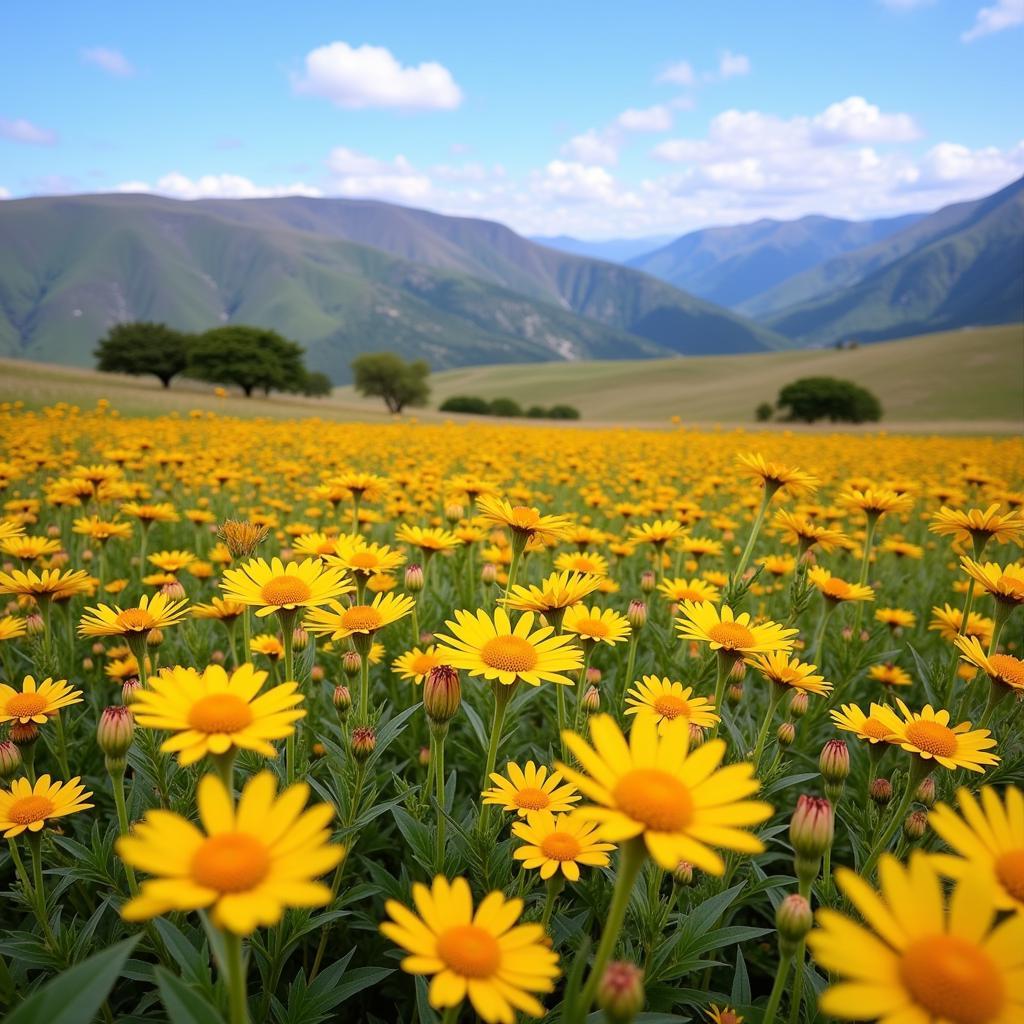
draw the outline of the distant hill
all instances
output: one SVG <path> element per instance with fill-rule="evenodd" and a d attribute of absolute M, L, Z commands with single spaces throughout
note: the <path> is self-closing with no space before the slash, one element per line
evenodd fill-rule
<path fill-rule="evenodd" d="M 626 263 L 635 258 L 660 248 L 672 241 L 674 235 L 665 235 L 651 236 L 633 239 L 610 239 L 593 241 L 580 239 L 570 236 L 561 235 L 557 236 L 531 236 L 530 240 L 538 244 L 564 252 L 617 263 Z"/>
<path fill-rule="evenodd" d="M 635 256 L 627 261 L 628 265 L 653 275 L 679 288 L 716 303 L 754 315 L 763 314 L 774 307 L 764 296 L 791 278 L 832 258 L 886 238 L 918 220 L 920 214 L 895 218 L 859 222 L 835 219 L 823 216 L 808 216 L 792 221 L 765 219 L 745 225 L 706 228 L 686 234 L 653 251 Z"/>
<path fill-rule="evenodd" d="M 595 358 L 642 358 L 688 353 L 760 351 L 789 345 L 780 335 L 636 271 L 543 248 L 492 222 L 447 217 L 376 202 L 300 199 L 183 202 L 140 194 L 35 198 L 0 203 L 0 354 L 89 366 L 96 341 L 113 322 L 129 319 L 159 319 L 185 330 L 198 330 L 226 322 L 254 322 L 278 329 L 306 345 L 310 367 L 346 381 L 350 358 L 359 352 L 386 348 L 427 360 L 436 368 L 489 363 Z"/>
<path fill-rule="evenodd" d="M 769 326 L 805 344 L 824 345 L 847 339 L 873 341 L 913 334 L 987 324 L 1018 323 L 1024 319 L 1024 178 L 982 200 L 948 206 L 920 220 L 882 242 L 829 262 L 781 286 L 774 298 L 811 295 L 767 317 Z"/>

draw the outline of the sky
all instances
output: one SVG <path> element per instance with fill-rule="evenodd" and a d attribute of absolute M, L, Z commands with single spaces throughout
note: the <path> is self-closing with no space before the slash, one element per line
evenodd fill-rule
<path fill-rule="evenodd" d="M 146 191 L 183 199 L 291 194 L 366 197 L 504 222 L 522 233 L 600 239 L 675 234 L 710 225 L 818 214 L 861 220 L 926 210 L 990 193 L 1024 174 L 1024 0 L 591 0 L 304 2 L 181 0 L 173 5 L 71 0 L 6 0 L 0 22 L 0 198 L 83 192 Z"/>

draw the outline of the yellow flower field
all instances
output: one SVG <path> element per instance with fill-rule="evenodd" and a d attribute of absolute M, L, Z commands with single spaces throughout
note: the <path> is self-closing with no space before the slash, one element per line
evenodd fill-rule
<path fill-rule="evenodd" d="M 0 407 L 0 863 L 5 885 L 0 942 L 0 1007 L 41 1023 L 92 983 L 106 994 L 97 1020 L 144 1022 L 559 1022 L 773 1024 L 848 1019 L 904 1024 L 1018 1024 L 1024 1020 L 1024 446 L 1019 439 L 635 430 L 235 419 L 206 414 L 128 420 L 102 402 L 92 409 Z"/>

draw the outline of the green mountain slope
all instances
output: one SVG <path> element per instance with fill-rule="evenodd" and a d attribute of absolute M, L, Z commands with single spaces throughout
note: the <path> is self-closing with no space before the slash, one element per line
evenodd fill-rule
<path fill-rule="evenodd" d="M 294 230 L 358 242 L 435 269 L 459 271 L 557 305 L 616 329 L 636 334 L 683 354 L 727 354 L 789 347 L 787 340 L 744 317 L 683 292 L 655 278 L 631 268 L 559 251 L 529 241 L 498 222 L 451 216 L 369 200 L 287 198 L 201 202 L 194 204 L 226 218 L 253 225 Z"/>
<path fill-rule="evenodd" d="M 710 301 L 745 312 L 752 309 L 763 312 L 757 301 L 765 293 L 791 277 L 836 256 L 878 241 L 915 222 L 917 214 L 904 217 L 860 222 L 840 220 L 821 216 L 807 216 L 794 221 L 763 219 L 751 224 L 703 229 L 686 234 L 662 247 L 627 260 L 627 264 Z"/>
<path fill-rule="evenodd" d="M 954 329 L 967 326 L 1020 322 L 1024 315 L 1024 178 L 986 199 L 943 209 L 882 243 L 844 258 L 835 273 L 838 280 L 853 277 L 853 283 L 776 313 L 767 320 L 772 327 L 806 344 L 824 345 L 851 338 L 871 342 L 910 334 Z"/>

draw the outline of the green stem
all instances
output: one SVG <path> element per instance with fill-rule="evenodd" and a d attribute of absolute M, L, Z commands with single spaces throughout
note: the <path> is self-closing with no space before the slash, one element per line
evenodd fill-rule
<path fill-rule="evenodd" d="M 779 961 L 772 990 L 763 1017 L 762 1024 L 774 1024 L 775 1018 L 777 1014 L 786 980 L 792 960 L 792 956 L 782 956 Z"/>
<path fill-rule="evenodd" d="M 997 652 L 999 639 L 1003 626 L 1012 613 L 1014 606 L 1006 602 L 996 599 L 993 615 L 994 623 L 991 640 L 988 648 L 987 655 L 990 656 Z"/>
<path fill-rule="evenodd" d="M 760 729 L 752 757 L 755 775 L 758 769 L 769 730 L 773 721 L 776 709 L 785 692 L 783 688 L 773 683 L 769 683 L 771 687 L 768 710 Z"/>
<path fill-rule="evenodd" d="M 438 806 L 437 813 L 435 867 L 437 873 L 443 874 L 444 868 L 445 836 L 445 803 L 444 748 L 448 726 L 446 722 L 444 725 L 431 726 L 431 764 L 435 779 L 435 793 Z"/>
<path fill-rule="evenodd" d="M 867 518 L 864 548 L 858 582 L 862 586 L 866 585 L 869 572 L 871 551 L 878 522 L 880 517 L 878 513 L 867 512 Z M 854 624 L 854 636 L 859 635 L 863 614 L 864 602 L 858 601 Z"/>
<path fill-rule="evenodd" d="M 369 652 L 364 653 L 360 650 L 360 698 L 358 716 L 362 724 L 368 724 L 370 720 L 370 711 L 369 658 Z"/>
<path fill-rule="evenodd" d="M 796 1024 L 800 1017 L 804 979 L 804 962 L 806 942 L 805 940 L 800 943 L 794 958 L 795 973 L 789 1020 L 791 1024 Z"/>
<path fill-rule="evenodd" d="M 778 488 L 769 486 L 766 481 L 761 503 L 753 523 L 747 542 L 734 573 L 734 579 L 739 581 L 748 565 L 769 506 L 772 499 Z"/>
<path fill-rule="evenodd" d="M 26 868 L 18 850 L 16 837 L 8 840 L 11 857 L 26 896 L 34 905 L 35 901 L 34 891 L 29 878 Z"/>
<path fill-rule="evenodd" d="M 111 781 L 119 826 L 120 836 L 127 836 L 130 830 L 127 812 L 124 788 L 124 776 L 125 770 L 123 760 L 118 767 L 108 768 Z M 125 872 L 130 892 L 133 897 L 138 894 L 138 886 L 134 870 L 128 863 L 124 862 Z"/>
<path fill-rule="evenodd" d="M 461 1002 L 445 1009 L 442 1019 L 441 1024 L 456 1024 L 461 1006 Z"/>
<path fill-rule="evenodd" d="M 248 1024 L 249 1020 L 246 979 L 246 968 L 241 936 L 223 930 L 222 935 L 225 951 L 226 962 L 224 966 L 229 996 L 229 1024 Z"/>
<path fill-rule="evenodd" d="M 927 775 L 930 769 L 927 762 L 913 755 L 911 770 L 909 774 L 906 788 L 898 806 L 870 853 L 867 860 L 858 873 L 866 880 L 870 880 L 872 872 L 880 856 L 903 821 L 909 808 L 919 784 Z"/>
<path fill-rule="evenodd" d="M 498 682 L 491 684 L 495 699 L 488 750 L 483 777 L 483 788 L 487 788 L 491 775 L 494 771 L 506 710 L 517 682 L 507 686 Z"/>
<path fill-rule="evenodd" d="M 278 609 L 278 617 L 282 630 L 283 655 L 285 678 L 285 682 L 294 681 L 294 630 L 295 612 Z M 296 759 L 296 729 L 292 730 L 286 738 L 286 785 L 290 785 L 295 781 Z"/>
<path fill-rule="evenodd" d="M 587 673 L 594 647 L 594 643 L 584 643 L 584 657 L 577 683 L 575 698 L 574 731 L 581 732 L 583 701 L 586 685 Z"/>
<path fill-rule="evenodd" d="M 716 680 L 714 700 L 714 710 L 719 719 L 712 728 L 710 738 L 716 738 L 718 734 L 724 712 L 723 703 L 726 682 L 732 668 L 732 662 L 730 658 L 724 655 L 719 651 L 716 655 Z"/>
<path fill-rule="evenodd" d="M 633 677 L 635 666 L 638 643 L 639 638 L 637 630 L 633 630 L 630 638 L 627 659 L 626 672 L 621 686 L 617 691 L 617 697 L 620 704 L 625 690 L 632 686 L 635 681 Z"/>
<path fill-rule="evenodd" d="M 635 837 L 620 846 L 620 855 L 612 901 L 605 922 L 603 933 L 585 986 L 578 1007 L 580 1011 L 577 1021 L 581 1023 L 589 1012 L 594 1001 L 597 989 L 620 934 L 632 891 L 646 857 L 646 848 L 642 837 Z"/>
<path fill-rule="evenodd" d="M 66 740 L 62 714 L 58 712 L 54 720 L 57 744 L 57 758 L 62 774 L 62 778 L 66 780 L 70 778 L 71 774 L 68 761 Z"/>
<path fill-rule="evenodd" d="M 559 869 L 546 883 L 546 897 L 540 923 L 543 929 L 547 932 L 552 914 L 557 898 L 564 886 L 564 877 Z"/>
<path fill-rule="evenodd" d="M 989 694 L 987 702 L 981 718 L 978 724 L 978 729 L 983 729 L 987 727 L 995 709 L 1002 701 L 1006 697 L 1010 695 L 1010 689 L 995 680 L 991 680 Z"/>
<path fill-rule="evenodd" d="M 46 892 L 43 879 L 41 850 L 42 838 L 41 833 L 29 833 L 28 840 L 31 854 L 33 885 L 33 892 L 35 900 L 37 917 L 47 943 L 56 952 L 57 944 L 49 922 L 47 907 Z"/>

